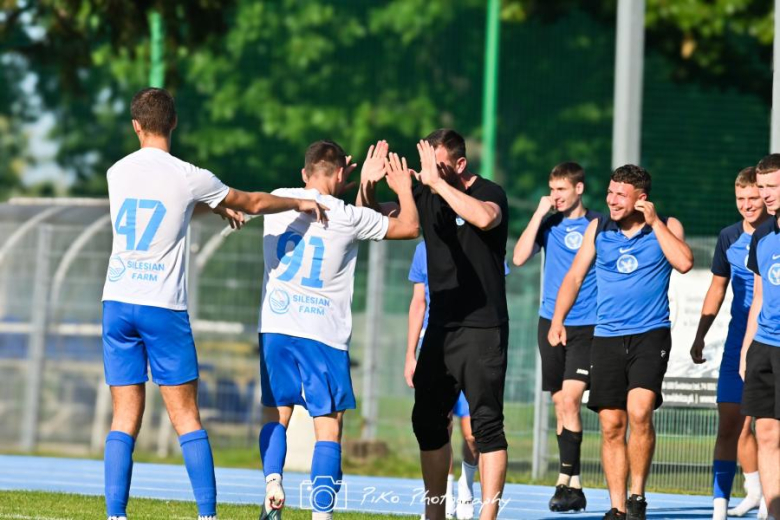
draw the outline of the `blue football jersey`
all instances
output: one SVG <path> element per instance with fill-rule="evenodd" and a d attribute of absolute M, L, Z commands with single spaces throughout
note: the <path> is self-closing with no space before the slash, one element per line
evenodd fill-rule
<path fill-rule="evenodd" d="M 756 229 L 752 238 L 748 261 L 748 269 L 761 276 L 762 282 L 762 307 L 758 319 L 758 328 L 754 340 L 773 346 L 780 346 L 780 229 L 776 218 L 770 218 Z"/>
<path fill-rule="evenodd" d="M 715 275 L 729 278 L 733 294 L 731 309 L 731 318 L 726 343 L 727 347 L 740 348 L 746 329 L 750 306 L 752 302 L 754 277 L 753 272 L 747 267 L 752 235 L 744 231 L 742 220 L 723 229 L 720 233 L 713 257 L 711 272 Z"/>
<path fill-rule="evenodd" d="M 536 237 L 536 244 L 545 251 L 542 297 L 539 313 L 542 318 L 551 319 L 554 313 L 557 296 L 563 280 L 580 248 L 586 230 L 591 221 L 598 218 L 601 214 L 589 210 L 584 217 L 566 220 L 560 212 L 544 218 Z M 595 268 L 591 267 L 584 280 L 575 302 L 565 320 L 565 325 L 578 326 L 596 324 L 596 281 Z"/>
<path fill-rule="evenodd" d="M 596 239 L 597 316 L 595 336 L 609 337 L 638 334 L 659 328 L 671 326 L 668 293 L 672 267 L 666 258 L 651 226 L 647 225 L 630 237 L 621 232 L 618 223 L 606 216 L 599 218 Z"/>

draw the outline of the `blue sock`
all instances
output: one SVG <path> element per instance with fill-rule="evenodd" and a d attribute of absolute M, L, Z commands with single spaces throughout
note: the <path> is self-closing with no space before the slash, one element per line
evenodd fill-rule
<path fill-rule="evenodd" d="M 287 452 L 286 428 L 278 422 L 271 422 L 264 425 L 260 433 L 259 440 L 260 451 L 264 474 L 267 477 L 272 474 L 276 473 L 280 475 L 282 474 Z"/>
<path fill-rule="evenodd" d="M 128 501 L 133 462 L 132 457 L 135 442 L 133 437 L 123 432 L 117 431 L 110 431 L 107 436 L 105 446 L 104 459 L 105 497 L 108 516 L 126 516 L 126 509 Z"/>
<path fill-rule="evenodd" d="M 713 498 L 724 498 L 729 499 L 731 493 L 733 482 L 736 472 L 736 461 L 715 460 L 713 464 L 713 472 L 714 476 L 713 485 Z"/>
<path fill-rule="evenodd" d="M 319 441 L 315 443 L 311 473 L 312 488 L 311 502 L 314 512 L 332 512 L 336 503 L 336 496 L 341 486 L 336 484 L 341 480 L 341 446 L 338 442 L 326 441 Z"/>
<path fill-rule="evenodd" d="M 199 515 L 206 516 L 216 515 L 216 487 L 213 458 L 210 445 L 206 431 L 201 429 L 180 436 L 179 440 L 186 468 L 190 479 L 198 509 Z"/>

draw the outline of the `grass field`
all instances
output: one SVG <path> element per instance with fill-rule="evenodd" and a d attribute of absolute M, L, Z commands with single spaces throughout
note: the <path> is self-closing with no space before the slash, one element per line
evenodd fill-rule
<path fill-rule="evenodd" d="M 10 492 L 0 491 L 0 519 L 33 520 L 92 520 L 105 519 L 105 505 L 102 497 L 38 492 Z M 193 520 L 197 518 L 197 511 L 195 503 L 131 498 L 128 508 L 128 516 L 134 520 L 157 520 L 161 519 L 176 520 Z M 259 515 L 259 507 L 221 504 L 218 511 L 219 518 L 223 520 L 256 520 Z M 339 517 L 348 520 L 373 520 L 405 518 L 395 515 L 376 515 L 360 513 L 339 513 Z M 312 512 L 304 510 L 286 509 L 284 515 L 285 520 L 309 520 Z"/>

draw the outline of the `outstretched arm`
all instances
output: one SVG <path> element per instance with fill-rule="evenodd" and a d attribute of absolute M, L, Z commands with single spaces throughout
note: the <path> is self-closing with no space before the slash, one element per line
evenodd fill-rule
<path fill-rule="evenodd" d="M 552 346 L 565 345 L 567 341 L 564 323 L 565 319 L 575 302 L 582 284 L 596 256 L 595 239 L 598 220 L 593 220 L 589 225 L 583 238 L 583 242 L 575 257 L 569 270 L 562 281 L 556 300 L 555 309 L 548 335 L 548 341 Z"/>
<path fill-rule="evenodd" d="M 314 200 L 280 197 L 262 192 L 247 192 L 230 188 L 229 192 L 220 205 L 229 209 L 255 215 L 277 213 L 292 210 L 309 213 L 316 215 L 317 220 L 321 222 L 328 221 L 324 210 L 330 209 Z"/>

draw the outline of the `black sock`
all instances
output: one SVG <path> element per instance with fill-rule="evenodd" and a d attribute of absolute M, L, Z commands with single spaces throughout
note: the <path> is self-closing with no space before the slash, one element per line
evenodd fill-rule
<path fill-rule="evenodd" d="M 571 476 L 580 475 L 580 457 L 582 440 L 583 436 L 582 432 L 573 432 L 563 428 L 561 434 L 557 436 L 558 441 L 560 464 L 560 473 Z"/>

